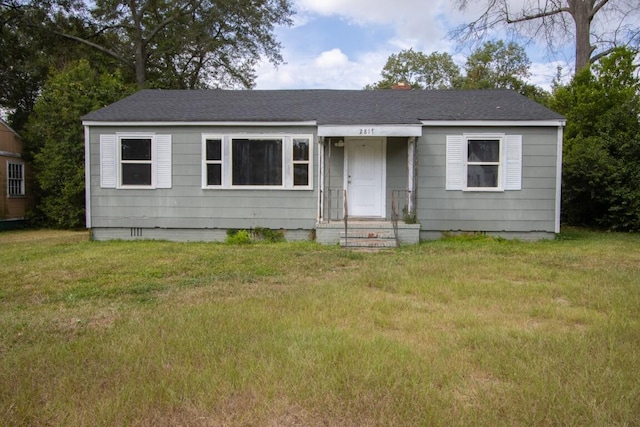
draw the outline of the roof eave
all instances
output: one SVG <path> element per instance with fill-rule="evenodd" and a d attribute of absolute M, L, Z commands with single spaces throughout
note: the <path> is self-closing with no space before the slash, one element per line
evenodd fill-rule
<path fill-rule="evenodd" d="M 302 121 L 116 121 L 89 120 L 82 120 L 83 126 L 98 126 L 109 127 L 132 126 L 151 126 L 160 127 L 183 126 L 249 126 L 253 127 L 262 126 L 266 127 L 289 126 L 317 126 L 316 120 Z"/>
<path fill-rule="evenodd" d="M 422 120 L 421 122 L 423 126 L 434 127 L 442 127 L 463 126 L 467 127 L 474 126 L 480 126 L 485 127 L 489 126 L 510 127 L 520 127 L 524 126 L 531 127 L 563 127 L 567 124 L 565 119 L 542 119 L 540 120 Z"/>

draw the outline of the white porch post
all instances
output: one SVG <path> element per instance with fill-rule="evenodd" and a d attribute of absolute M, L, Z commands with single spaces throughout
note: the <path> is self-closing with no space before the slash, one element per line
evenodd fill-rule
<path fill-rule="evenodd" d="M 415 186 L 415 149 L 416 137 L 409 137 L 408 140 L 407 163 L 407 186 L 408 192 L 407 196 L 408 200 L 406 202 L 408 213 L 414 213 Z"/>
<path fill-rule="evenodd" d="M 318 217 L 317 222 L 319 223 L 323 222 L 324 218 L 324 190 L 325 192 L 324 183 L 325 148 L 325 137 L 319 137 L 318 140 L 319 151 L 318 156 L 318 166 L 319 170 L 318 175 L 318 186 L 319 190 L 318 195 L 319 199 L 318 206 Z"/>

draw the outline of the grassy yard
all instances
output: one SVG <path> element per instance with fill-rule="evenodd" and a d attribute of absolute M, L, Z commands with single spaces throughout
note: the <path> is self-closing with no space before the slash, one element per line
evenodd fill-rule
<path fill-rule="evenodd" d="M 529 243 L 473 238 L 448 239 L 381 253 L 358 253 L 307 243 L 232 245 L 207 243 L 131 242 L 92 242 L 81 232 L 28 231 L 0 233 L 0 425 L 126 426 L 214 426 L 225 425 L 288 426 L 454 425 L 513 426 L 640 426 L 640 236 L 568 230 L 556 241 Z"/>

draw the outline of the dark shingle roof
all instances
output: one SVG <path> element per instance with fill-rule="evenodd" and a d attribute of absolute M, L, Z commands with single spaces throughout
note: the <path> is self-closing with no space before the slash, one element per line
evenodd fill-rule
<path fill-rule="evenodd" d="M 462 120 L 534 120 L 563 120 L 562 116 L 542 106 L 515 92 L 507 90 L 374 90 L 246 90 L 242 91 L 224 90 L 143 90 L 118 102 L 84 116 L 84 121 L 109 122 L 271 122 L 316 121 L 318 125 L 378 124 L 419 124 L 421 120 L 453 121 Z"/>

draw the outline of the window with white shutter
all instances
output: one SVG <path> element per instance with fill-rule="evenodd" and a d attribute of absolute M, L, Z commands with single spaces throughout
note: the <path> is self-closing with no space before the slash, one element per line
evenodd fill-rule
<path fill-rule="evenodd" d="M 521 190 L 522 182 L 522 135 L 486 134 L 464 134 L 460 135 L 449 135 L 446 139 L 446 190 L 483 191 L 498 191 Z"/>
<path fill-rule="evenodd" d="M 172 188 L 172 135 L 135 134 L 106 134 L 100 135 L 100 187 L 105 188 L 139 188 L 143 189 L 164 188 Z"/>

